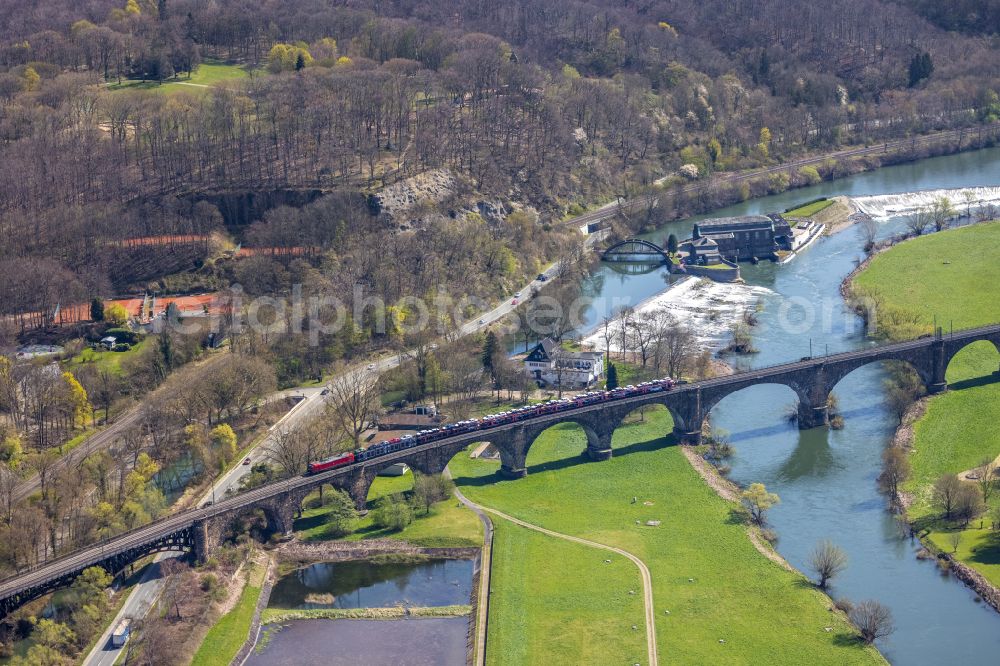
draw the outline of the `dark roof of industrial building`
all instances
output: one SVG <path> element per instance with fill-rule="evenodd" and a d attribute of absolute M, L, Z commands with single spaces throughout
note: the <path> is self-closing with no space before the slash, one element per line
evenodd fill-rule
<path fill-rule="evenodd" d="M 744 216 L 720 218 L 705 220 L 695 223 L 697 227 L 705 232 L 715 234 L 721 232 L 733 230 L 741 230 L 765 228 L 771 228 L 773 222 L 770 218 L 760 215 Z"/>

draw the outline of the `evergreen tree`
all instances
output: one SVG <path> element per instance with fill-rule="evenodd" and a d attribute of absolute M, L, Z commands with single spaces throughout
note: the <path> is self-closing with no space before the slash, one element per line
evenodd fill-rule
<path fill-rule="evenodd" d="M 609 364 L 607 372 L 606 386 L 606 390 L 613 390 L 619 386 L 617 369 L 614 364 Z"/>
<path fill-rule="evenodd" d="M 494 360 L 499 346 L 496 334 L 491 330 L 486 334 L 482 351 L 481 361 L 484 369 L 488 370 L 492 375 L 495 369 L 494 366 Z"/>
<path fill-rule="evenodd" d="M 671 233 L 668 237 L 667 242 L 667 250 L 670 255 L 676 254 L 678 250 L 678 240 L 675 234 Z"/>
<path fill-rule="evenodd" d="M 925 52 L 914 55 L 909 64 L 909 86 L 914 87 L 921 81 L 930 77 L 933 72 L 934 66 L 930 54 Z"/>
<path fill-rule="evenodd" d="M 295 64 L 295 71 L 301 71 L 305 66 L 305 62 L 304 55 L 300 52 L 297 56 Z"/>
<path fill-rule="evenodd" d="M 90 312 L 90 316 L 93 321 L 100 322 L 104 320 L 104 308 L 102 299 L 96 297 L 91 301 Z"/>

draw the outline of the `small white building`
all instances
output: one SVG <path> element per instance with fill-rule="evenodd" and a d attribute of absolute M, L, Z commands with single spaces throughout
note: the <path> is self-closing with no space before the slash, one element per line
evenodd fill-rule
<path fill-rule="evenodd" d="M 559 344 L 549 338 L 545 338 L 524 358 L 525 374 L 540 385 L 561 386 L 565 388 L 586 388 L 594 385 L 603 374 L 604 353 L 600 352 L 573 352 L 562 349 Z"/>

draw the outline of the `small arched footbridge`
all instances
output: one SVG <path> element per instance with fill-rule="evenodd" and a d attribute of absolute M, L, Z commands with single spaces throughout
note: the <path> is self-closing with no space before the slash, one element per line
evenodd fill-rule
<path fill-rule="evenodd" d="M 601 254 L 602 260 L 609 262 L 644 263 L 661 263 L 669 265 L 671 261 L 665 250 L 652 242 L 637 238 L 629 238 L 616 243 L 605 250 Z"/>
<path fill-rule="evenodd" d="M 703 423 L 713 407 L 728 395 L 757 384 L 782 384 L 792 389 L 798 397 L 798 423 L 801 428 L 820 427 L 828 422 L 827 405 L 830 394 L 839 381 L 861 366 L 884 361 L 903 362 L 914 369 L 930 394 L 947 389 L 945 373 L 954 355 L 970 344 L 987 340 L 1000 350 L 1000 324 L 943 335 L 934 336 L 784 364 L 673 387 L 667 391 L 639 394 L 535 416 L 520 421 L 458 434 L 310 476 L 297 477 L 271 484 L 221 501 L 211 506 L 185 511 L 51 561 L 0 582 L 0 616 L 41 595 L 67 584 L 87 567 L 98 565 L 113 573 L 148 553 L 168 550 L 192 552 L 197 559 L 205 560 L 222 540 L 230 525 L 248 512 L 262 510 L 272 531 L 290 534 L 293 519 L 307 494 L 324 483 L 348 492 L 360 510 L 364 508 L 370 487 L 379 471 L 400 462 L 424 474 L 442 473 L 452 457 L 474 442 L 489 441 L 499 450 L 502 474 L 513 479 L 527 474 L 526 462 L 529 449 L 540 434 L 557 423 L 576 422 L 587 435 L 587 456 L 597 461 L 612 457 L 611 437 L 626 416 L 641 406 L 659 404 L 667 407 L 673 418 L 675 436 L 687 443 L 700 443 Z M 995 374 L 1000 382 L 1000 367 Z"/>

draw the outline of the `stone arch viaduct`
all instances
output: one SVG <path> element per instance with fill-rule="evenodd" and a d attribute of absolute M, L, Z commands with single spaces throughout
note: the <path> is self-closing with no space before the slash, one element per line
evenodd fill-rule
<path fill-rule="evenodd" d="M 712 408 L 725 397 L 748 387 L 763 384 L 781 384 L 789 387 L 798 397 L 798 422 L 801 429 L 824 426 L 828 421 L 827 399 L 838 382 L 857 368 L 884 360 L 906 363 L 914 369 L 930 394 L 946 390 L 945 372 L 952 358 L 970 343 L 989 341 L 1000 351 L 1000 324 L 943 335 L 938 334 L 914 340 L 789 363 L 677 386 L 669 391 L 639 395 L 538 416 L 524 421 L 457 435 L 312 476 L 296 477 L 233 496 L 211 506 L 185 511 L 50 561 L 0 582 L 0 617 L 23 604 L 73 580 L 85 568 L 97 565 L 116 573 L 131 562 L 150 553 L 169 550 L 189 552 L 202 561 L 221 543 L 232 522 L 251 511 L 263 511 L 271 530 L 287 535 L 306 495 L 324 483 L 348 492 L 360 510 L 364 508 L 370 486 L 380 471 L 401 461 L 422 474 L 442 473 L 452 457 L 474 442 L 489 441 L 500 451 L 502 475 L 513 479 L 527 475 L 526 460 L 530 447 L 543 431 L 559 423 L 571 422 L 580 425 L 587 438 L 586 454 L 595 461 L 612 457 L 611 436 L 628 414 L 643 405 L 663 405 L 673 416 L 675 436 L 684 443 L 700 443 L 703 424 Z M 994 374 L 1000 380 L 1000 367 Z"/>

